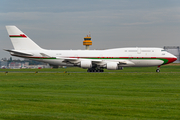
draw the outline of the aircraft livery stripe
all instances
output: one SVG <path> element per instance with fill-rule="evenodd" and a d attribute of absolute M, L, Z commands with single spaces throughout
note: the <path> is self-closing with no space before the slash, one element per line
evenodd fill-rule
<path fill-rule="evenodd" d="M 109 59 L 107 60 L 112 59 L 120 59 L 135 60 L 160 60 L 164 61 L 163 65 L 166 64 L 170 63 L 176 60 L 176 58 L 163 58 L 149 57 L 68 57 L 70 58 L 74 58 L 89 59 Z M 29 57 L 27 58 L 38 59 L 56 59 L 58 58 L 52 57 Z"/>
<path fill-rule="evenodd" d="M 19 34 L 21 35 L 9 35 L 9 37 L 10 37 L 13 38 L 11 37 L 18 38 L 27 38 L 27 36 L 23 34 Z"/>

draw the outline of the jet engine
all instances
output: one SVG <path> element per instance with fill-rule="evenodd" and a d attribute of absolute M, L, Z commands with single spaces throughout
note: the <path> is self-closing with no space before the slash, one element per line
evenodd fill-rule
<path fill-rule="evenodd" d="M 92 62 L 90 61 L 81 61 L 81 66 L 80 64 L 81 68 L 91 68 L 92 66 Z"/>
<path fill-rule="evenodd" d="M 123 68 L 124 67 L 119 67 L 117 62 L 111 62 L 107 63 L 107 70 L 122 70 Z"/>

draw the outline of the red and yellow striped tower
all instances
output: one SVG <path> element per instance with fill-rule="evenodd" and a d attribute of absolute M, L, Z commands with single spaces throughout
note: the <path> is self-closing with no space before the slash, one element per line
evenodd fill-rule
<path fill-rule="evenodd" d="M 90 34 L 85 37 L 84 38 L 83 45 L 86 45 L 86 50 L 89 50 L 89 46 L 93 44 L 92 43 L 90 33 L 88 33 Z"/>

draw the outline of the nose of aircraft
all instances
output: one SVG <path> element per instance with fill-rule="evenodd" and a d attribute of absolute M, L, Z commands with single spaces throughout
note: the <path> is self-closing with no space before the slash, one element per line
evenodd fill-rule
<path fill-rule="evenodd" d="M 171 63 L 177 60 L 177 57 L 173 57 L 175 58 L 172 58 L 167 62 Z"/>
<path fill-rule="evenodd" d="M 168 58 L 168 62 L 165 64 L 171 63 L 177 60 L 177 57 L 171 54 L 171 56 L 172 57 Z"/>

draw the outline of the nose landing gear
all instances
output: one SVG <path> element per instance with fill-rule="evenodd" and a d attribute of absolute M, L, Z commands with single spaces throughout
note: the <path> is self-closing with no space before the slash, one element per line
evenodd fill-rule
<path fill-rule="evenodd" d="M 156 70 L 157 73 L 161 72 L 160 71 L 160 66 L 158 66 L 158 68 Z"/>

